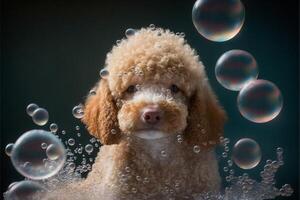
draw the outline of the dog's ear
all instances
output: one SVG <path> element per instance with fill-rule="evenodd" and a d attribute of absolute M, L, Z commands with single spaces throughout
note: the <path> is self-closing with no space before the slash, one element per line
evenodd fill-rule
<path fill-rule="evenodd" d="M 189 113 L 187 121 L 187 127 L 184 134 L 184 138 L 189 144 L 202 146 L 200 147 L 204 148 L 208 148 L 215 145 L 215 144 L 219 143 L 219 139 L 223 134 L 223 127 L 227 117 L 226 116 L 225 112 L 221 107 L 207 80 L 203 80 L 202 85 L 199 84 L 195 92 L 191 98 L 189 104 Z"/>
<path fill-rule="evenodd" d="M 86 125 L 89 132 L 91 134 L 100 140 L 101 143 L 106 145 L 109 144 L 115 144 L 119 142 L 121 136 L 117 119 L 117 108 L 108 86 L 107 80 L 103 79 L 100 82 L 96 92 L 96 94 L 89 96 L 86 101 L 84 111 L 84 116 L 82 120 Z"/>

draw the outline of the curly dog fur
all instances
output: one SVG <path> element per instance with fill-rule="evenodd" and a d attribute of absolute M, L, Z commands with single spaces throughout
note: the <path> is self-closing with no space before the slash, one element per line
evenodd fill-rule
<path fill-rule="evenodd" d="M 96 86 L 96 94 L 88 97 L 85 104 L 85 112 L 83 120 L 91 134 L 100 140 L 103 145 L 100 150 L 94 165 L 86 180 L 69 187 L 80 191 L 83 195 L 84 191 L 97 198 L 104 197 L 106 192 L 111 194 L 106 196 L 107 199 L 156 199 L 160 198 L 187 199 L 193 199 L 190 195 L 207 191 L 218 191 L 220 187 L 220 178 L 214 148 L 223 132 L 223 126 L 226 118 L 225 113 L 219 104 L 208 82 L 204 67 L 195 51 L 186 42 L 184 38 L 169 31 L 158 28 L 142 28 L 133 35 L 117 44 L 107 55 L 105 66 L 109 73 L 107 77 L 101 79 Z M 144 125 L 141 121 L 141 114 L 145 108 L 154 105 L 163 113 L 162 119 L 152 132 L 147 125 L 146 132 L 142 129 Z M 139 132 L 148 135 L 154 134 L 155 131 L 162 133 L 164 137 L 149 139 L 137 137 Z M 201 149 L 195 153 L 192 149 L 197 145 Z M 169 88 L 176 86 L 174 94 Z M 135 90 L 129 90 L 130 86 L 134 86 Z M 103 193 L 99 193 L 101 187 Z M 85 194 L 82 199 L 87 198 Z"/>

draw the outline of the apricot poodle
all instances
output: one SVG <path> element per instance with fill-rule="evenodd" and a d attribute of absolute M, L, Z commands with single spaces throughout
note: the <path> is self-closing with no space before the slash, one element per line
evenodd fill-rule
<path fill-rule="evenodd" d="M 186 42 L 182 36 L 159 28 L 143 28 L 116 45 L 107 56 L 105 67 L 109 74 L 101 79 L 96 86 L 96 94 L 91 95 L 86 99 L 83 121 L 91 134 L 100 140 L 103 145 L 100 150 L 91 171 L 85 180 L 71 187 L 74 191 L 80 191 L 83 196 L 76 198 L 90 199 L 193 199 L 195 195 L 205 192 L 215 192 L 219 190 L 221 181 L 214 149 L 223 131 L 223 125 L 226 117 L 216 98 L 208 82 L 204 68 L 197 54 Z"/>

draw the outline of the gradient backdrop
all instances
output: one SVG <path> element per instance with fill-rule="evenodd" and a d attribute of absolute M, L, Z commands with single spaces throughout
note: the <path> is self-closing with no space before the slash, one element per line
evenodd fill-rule
<path fill-rule="evenodd" d="M 279 185 L 290 182 L 296 193 L 291 197 L 282 199 L 298 199 L 299 191 L 299 161 L 298 125 L 299 101 L 298 37 L 299 31 L 298 0 L 275 1 L 271 0 L 243 0 L 246 11 L 246 20 L 241 32 L 232 40 L 221 43 L 210 42 L 199 35 L 192 24 L 191 13 L 194 1 L 190 0 L 113 1 L 105 0 L 100 0 L 96 2 L 74 1 L 25 1 L 3 0 L 1 10 L 1 132 L 1 192 L 5 192 L 9 183 L 23 179 L 13 168 L 9 159 L 4 152 L 5 145 L 16 140 L 24 132 L 37 127 L 26 114 L 25 109 L 28 104 L 34 102 L 43 107 L 47 108 L 50 114 L 50 122 L 58 123 L 60 130 L 64 129 L 71 132 L 79 122 L 71 116 L 73 106 L 83 101 L 84 97 L 99 77 L 98 72 L 103 65 L 106 53 L 110 50 L 115 41 L 124 37 L 124 31 L 128 28 L 139 28 L 153 23 L 157 26 L 168 28 L 175 32 L 185 32 L 189 44 L 198 51 L 206 68 L 211 84 L 230 117 L 225 130 L 225 135 L 235 142 L 242 137 L 250 137 L 254 139 L 261 145 L 264 161 L 268 158 L 274 159 L 276 146 L 282 146 L 284 150 L 285 165 L 278 171 L 276 177 Z M 251 52 L 259 64 L 259 77 L 273 82 L 281 89 L 284 99 L 284 106 L 282 111 L 276 119 L 268 123 L 262 124 L 255 124 L 245 119 L 239 114 L 236 104 L 237 93 L 225 89 L 216 80 L 214 73 L 214 66 L 219 56 L 225 51 L 238 48 Z M 262 162 L 257 168 L 249 171 L 250 175 L 256 177 L 263 166 Z"/>

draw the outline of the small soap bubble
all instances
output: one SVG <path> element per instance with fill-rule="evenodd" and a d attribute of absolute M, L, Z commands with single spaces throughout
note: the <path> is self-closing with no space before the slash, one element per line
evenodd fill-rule
<path fill-rule="evenodd" d="M 155 25 L 153 24 L 151 24 L 150 23 L 149 28 L 153 30 L 154 28 L 155 30 Z"/>
<path fill-rule="evenodd" d="M 276 150 L 277 154 L 282 154 L 283 152 L 283 148 L 282 147 L 278 147 Z"/>
<path fill-rule="evenodd" d="M 46 151 L 47 157 L 51 160 L 56 160 L 60 157 L 61 153 L 61 151 L 59 147 L 54 144 L 50 144 L 47 148 Z"/>
<path fill-rule="evenodd" d="M 106 79 L 109 75 L 109 71 L 105 68 L 103 69 L 101 69 L 100 72 L 100 77 L 104 79 Z"/>
<path fill-rule="evenodd" d="M 46 149 L 48 145 L 46 143 L 42 143 L 41 146 L 42 149 Z"/>
<path fill-rule="evenodd" d="M 68 143 L 71 147 L 72 146 L 75 144 L 75 140 L 72 138 L 71 137 L 68 141 Z"/>
<path fill-rule="evenodd" d="M 66 134 L 66 131 L 64 130 L 63 129 L 61 133 L 64 135 Z"/>
<path fill-rule="evenodd" d="M 29 116 L 33 116 L 33 112 L 38 108 L 40 107 L 36 104 L 32 103 L 27 106 L 26 111 Z"/>
<path fill-rule="evenodd" d="M 81 137 L 81 133 L 79 131 L 77 134 L 78 137 Z"/>
<path fill-rule="evenodd" d="M 195 27 L 200 34 L 207 39 L 213 41 L 217 42 L 221 42 L 229 40 L 239 33 L 243 25 L 245 16 L 245 10 L 243 5 L 240 0 L 197 0 L 194 5 L 192 12 L 192 19 Z"/>
<path fill-rule="evenodd" d="M 45 179 L 50 177 L 54 175 L 63 167 L 66 157 L 66 151 L 63 144 L 61 142 L 57 137 L 49 132 L 42 130 L 33 130 L 26 132 L 19 137 L 14 145 L 11 156 L 11 160 L 13 165 L 18 172 L 24 176 L 31 179 L 36 180 Z M 44 160 L 47 156 L 45 149 L 41 148 L 41 144 L 51 144 L 55 145 L 59 154 L 58 158 L 54 162 L 48 163 L 49 168 L 45 166 Z"/>
<path fill-rule="evenodd" d="M 93 152 L 93 146 L 91 144 L 87 144 L 85 147 L 85 151 L 89 154 Z"/>
<path fill-rule="evenodd" d="M 117 133 L 115 129 L 111 129 L 111 134 L 116 134 Z"/>
<path fill-rule="evenodd" d="M 79 128 L 78 124 L 75 128 L 76 130 L 80 130 L 80 126 Z"/>
<path fill-rule="evenodd" d="M 11 156 L 11 155 L 14 145 L 13 143 L 8 143 L 10 144 L 7 144 L 5 148 L 5 152 L 7 156 Z"/>
<path fill-rule="evenodd" d="M 58 129 L 58 125 L 56 123 L 52 123 L 52 125 L 51 123 L 49 128 L 51 132 L 56 133 Z"/>
<path fill-rule="evenodd" d="M 251 169 L 255 167 L 259 164 L 260 161 L 262 156 L 260 147 L 257 142 L 252 139 L 248 138 L 244 138 L 237 141 L 233 148 L 232 158 L 236 165 L 243 169 Z"/>
<path fill-rule="evenodd" d="M 134 35 L 136 31 L 134 29 L 130 28 L 126 30 L 125 33 L 126 37 L 129 38 L 129 37 Z"/>
<path fill-rule="evenodd" d="M 5 195 L 5 199 L 14 200 L 25 200 L 42 199 L 46 190 L 44 187 L 39 184 L 39 183 L 28 180 L 24 180 L 16 183 L 12 186 L 10 188 L 6 194 Z"/>
<path fill-rule="evenodd" d="M 231 50 L 224 53 L 218 60 L 215 69 L 215 74 L 218 81 L 221 85 L 227 89 L 235 91 L 239 91 L 247 84 L 251 81 L 257 79 L 258 75 L 258 69 L 256 61 L 253 56 L 249 53 L 245 51 L 241 50 Z"/>
<path fill-rule="evenodd" d="M 162 150 L 161 152 L 161 156 L 164 157 L 168 156 L 167 155 L 166 151 Z"/>
<path fill-rule="evenodd" d="M 83 106 L 84 105 L 80 104 L 76 106 L 75 106 L 72 111 L 73 116 L 78 119 L 81 119 L 84 115 L 84 111 Z"/>
<path fill-rule="evenodd" d="M 263 80 L 254 80 L 245 86 L 239 93 L 237 101 L 239 111 L 245 118 L 253 122 L 259 123 L 263 123 L 268 122 L 275 118 L 280 112 L 282 108 L 283 103 L 283 99 L 280 91 L 275 84 L 269 81 Z"/>
<path fill-rule="evenodd" d="M 199 153 L 201 149 L 200 150 L 200 146 L 196 145 L 193 147 L 193 151 L 196 153 Z"/>
<path fill-rule="evenodd" d="M 34 123 L 40 126 L 41 126 L 45 125 L 48 121 L 49 117 L 48 111 L 46 109 L 42 108 L 38 108 L 33 112 L 32 117 L 32 119 Z"/>

